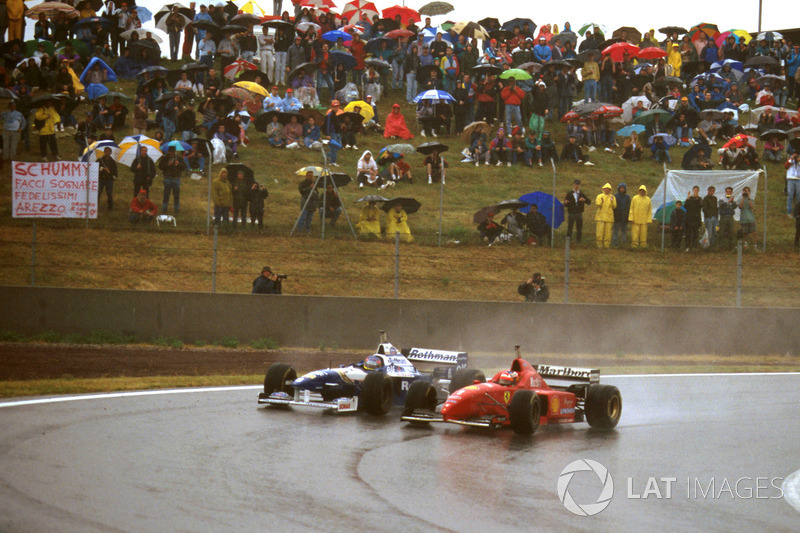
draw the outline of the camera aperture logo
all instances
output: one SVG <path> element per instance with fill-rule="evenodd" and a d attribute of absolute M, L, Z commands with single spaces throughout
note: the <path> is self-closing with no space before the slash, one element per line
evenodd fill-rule
<path fill-rule="evenodd" d="M 557 483 L 557 491 L 560 500 L 567 510 L 578 516 L 594 516 L 603 511 L 610 503 L 614 490 L 613 480 L 606 467 L 595 461 L 588 459 L 580 459 L 569 464 L 562 470 Z M 602 485 L 602 490 L 594 503 L 579 504 L 570 496 L 569 485 L 576 472 L 591 471 L 597 475 Z"/>

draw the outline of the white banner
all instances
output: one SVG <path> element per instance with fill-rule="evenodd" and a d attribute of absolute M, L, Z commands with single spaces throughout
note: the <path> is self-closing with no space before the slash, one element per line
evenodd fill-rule
<path fill-rule="evenodd" d="M 698 171 L 668 170 L 666 180 L 662 180 L 655 192 L 651 195 L 653 216 L 662 205 L 678 200 L 685 201 L 695 185 L 700 187 L 700 197 L 708 195 L 708 187 L 713 185 L 715 189 L 715 194 L 718 199 L 723 199 L 725 195 L 725 188 L 729 186 L 733 188 L 733 196 L 737 201 L 741 199 L 742 190 L 746 186 L 750 187 L 752 200 L 756 200 L 758 181 L 760 171 Z M 734 219 L 738 220 L 739 214 L 737 209 Z"/>
<path fill-rule="evenodd" d="M 12 205 L 14 218 L 97 218 L 98 177 L 99 171 L 99 164 L 70 161 L 42 162 L 32 162 L 14 161 L 12 165 Z"/>

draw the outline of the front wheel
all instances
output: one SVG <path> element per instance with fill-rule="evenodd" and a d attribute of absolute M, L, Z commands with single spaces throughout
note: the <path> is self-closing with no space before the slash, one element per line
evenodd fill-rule
<path fill-rule="evenodd" d="M 528 435 L 532 434 L 538 429 L 540 418 L 540 406 L 537 394 L 530 390 L 519 390 L 513 396 L 508 408 L 510 423 L 514 432 L 521 435 Z"/>
<path fill-rule="evenodd" d="M 294 394 L 294 388 L 290 385 L 297 377 L 296 372 L 289 364 L 277 363 L 270 366 L 266 374 L 264 382 L 264 394 L 269 395 L 275 392 L 283 392 L 291 396 Z"/>
<path fill-rule="evenodd" d="M 374 372 L 367 374 L 362 386 L 361 400 L 367 413 L 378 416 L 382 416 L 388 413 L 392 406 L 393 402 L 393 392 L 391 379 L 386 374 L 379 372 Z"/>
<path fill-rule="evenodd" d="M 621 394 L 617 387 L 606 385 L 593 385 L 589 387 L 585 401 L 585 409 L 586 420 L 590 426 L 603 429 L 611 429 L 615 427 L 620 419 L 622 406 Z"/>
<path fill-rule="evenodd" d="M 407 392 L 402 416 L 409 416 L 413 414 L 415 410 L 420 409 L 434 411 L 436 407 L 437 401 L 436 391 L 430 382 L 424 381 L 414 381 L 410 386 Z"/>
<path fill-rule="evenodd" d="M 455 374 L 449 385 L 448 390 L 450 394 L 451 394 L 458 390 L 467 386 L 473 385 L 475 381 L 481 382 L 482 383 L 487 381 L 482 371 L 475 369 L 460 369 Z"/>

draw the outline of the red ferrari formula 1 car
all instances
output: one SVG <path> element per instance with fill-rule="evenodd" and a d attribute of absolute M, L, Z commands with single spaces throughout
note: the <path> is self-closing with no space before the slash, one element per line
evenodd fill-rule
<path fill-rule="evenodd" d="M 426 382 L 412 382 L 407 394 L 402 420 L 416 424 L 439 422 L 486 428 L 511 427 L 517 434 L 533 434 L 540 425 L 558 423 L 587 422 L 592 427 L 610 429 L 616 426 L 621 415 L 622 401 L 620 391 L 614 386 L 599 384 L 599 370 L 539 365 L 533 366 L 519 356 L 519 347 L 516 347 L 517 355 L 509 370 L 499 372 L 487 382 L 482 372 L 472 369 L 460 370 L 450 384 L 450 394 L 438 414 L 435 390 Z M 543 378 L 550 380 L 549 385 Z"/>

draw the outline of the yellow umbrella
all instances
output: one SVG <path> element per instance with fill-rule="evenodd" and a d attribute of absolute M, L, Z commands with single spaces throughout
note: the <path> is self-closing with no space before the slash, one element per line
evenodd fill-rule
<path fill-rule="evenodd" d="M 374 116 L 374 112 L 371 105 L 363 101 L 352 101 L 344 108 L 344 112 L 356 112 L 360 114 L 364 117 L 364 122 L 370 121 Z M 355 108 L 359 108 L 358 110 Z"/>
<path fill-rule="evenodd" d="M 264 17 L 267 13 L 254 1 L 250 0 L 243 5 L 242 6 L 239 11 L 245 13 L 249 13 Z"/>
<path fill-rule="evenodd" d="M 260 85 L 254 82 L 248 81 L 240 81 L 233 84 L 234 87 L 239 87 L 251 92 L 259 95 L 263 97 L 267 97 L 268 93 L 266 89 Z"/>
<path fill-rule="evenodd" d="M 317 166 L 306 166 L 296 171 L 296 175 L 301 176 L 305 176 L 308 172 L 312 172 L 315 177 L 322 176 L 325 171 L 323 167 Z"/>
<path fill-rule="evenodd" d="M 728 31 L 732 32 L 731 33 L 743 39 L 744 39 L 744 43 L 747 44 L 752 40 L 752 36 L 747 31 L 739 29 L 733 29 Z"/>

